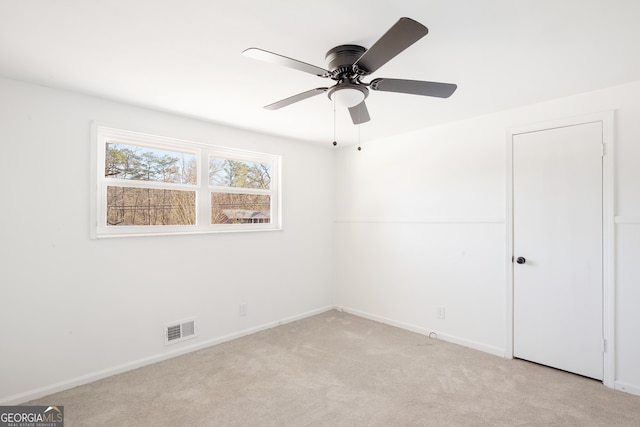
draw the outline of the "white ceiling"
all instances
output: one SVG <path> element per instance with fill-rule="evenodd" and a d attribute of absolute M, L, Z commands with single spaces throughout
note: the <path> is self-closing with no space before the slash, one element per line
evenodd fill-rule
<path fill-rule="evenodd" d="M 427 25 L 430 33 L 370 76 L 437 81 L 459 84 L 456 94 L 445 99 L 373 91 L 366 101 L 372 120 L 359 128 L 351 123 L 347 110 L 337 111 L 336 137 L 340 143 L 362 142 L 438 124 L 640 79 L 640 1 L 632 0 L 354 0 L 230 0 L 0 0 L 0 76 L 71 90 L 197 118 L 328 145 L 333 139 L 333 105 L 323 94 L 276 111 L 263 110 L 264 105 L 313 88 L 331 85 L 332 81 L 240 55 L 247 47 L 258 47 L 325 68 L 324 56 L 327 50 L 341 44 L 359 44 L 368 48 L 403 15 Z"/>

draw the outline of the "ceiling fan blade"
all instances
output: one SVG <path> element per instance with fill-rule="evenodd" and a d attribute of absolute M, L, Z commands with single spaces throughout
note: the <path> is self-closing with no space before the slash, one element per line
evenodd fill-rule
<path fill-rule="evenodd" d="M 276 110 L 311 97 L 318 95 L 318 94 L 326 92 L 329 88 L 316 88 L 311 90 L 300 93 L 276 102 L 268 105 L 263 108 L 270 110 Z"/>
<path fill-rule="evenodd" d="M 404 17 L 398 21 L 357 60 L 355 64 L 360 69 L 370 74 L 374 72 L 383 65 L 417 41 L 428 33 L 427 27 L 412 19 Z"/>
<path fill-rule="evenodd" d="M 351 116 L 353 123 L 357 125 L 363 123 L 370 121 L 370 117 L 366 105 L 363 100 L 361 103 L 353 107 L 349 107 L 349 112 Z"/>
<path fill-rule="evenodd" d="M 241 53 L 248 57 L 280 65 L 322 77 L 327 77 L 331 74 L 328 70 L 303 62 L 264 50 L 257 48 L 248 48 Z"/>
<path fill-rule="evenodd" d="M 369 88 L 373 90 L 411 94 L 444 98 L 447 98 L 453 94 L 457 88 L 456 84 L 434 82 L 398 79 L 376 78 L 370 83 Z"/>

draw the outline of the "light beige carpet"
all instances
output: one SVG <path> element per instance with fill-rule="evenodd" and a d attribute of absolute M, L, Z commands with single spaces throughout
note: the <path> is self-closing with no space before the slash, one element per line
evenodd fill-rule
<path fill-rule="evenodd" d="M 27 404 L 64 405 L 66 426 L 472 426 L 640 426 L 640 397 L 607 389 L 600 382 L 519 360 L 508 360 L 336 311 L 326 313 L 45 397 Z"/>

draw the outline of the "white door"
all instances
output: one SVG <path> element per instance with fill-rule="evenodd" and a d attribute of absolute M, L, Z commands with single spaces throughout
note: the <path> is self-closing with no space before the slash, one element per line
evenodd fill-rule
<path fill-rule="evenodd" d="M 520 358 L 597 379 L 603 379 L 603 344 L 602 194 L 602 122 L 596 122 L 513 135 L 513 229 L 514 279 L 513 283 L 514 311 L 514 356 Z"/>

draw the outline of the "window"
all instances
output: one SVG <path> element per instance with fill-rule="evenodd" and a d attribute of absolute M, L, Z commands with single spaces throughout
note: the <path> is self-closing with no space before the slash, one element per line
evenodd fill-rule
<path fill-rule="evenodd" d="M 216 157 L 209 157 L 209 183 L 211 190 L 211 220 L 213 224 L 235 224 L 258 223 L 270 223 L 271 217 L 270 213 L 271 199 L 270 193 L 272 168 L 270 163 L 255 162 Z"/>
<path fill-rule="evenodd" d="M 194 233 L 228 231 L 272 230 L 281 228 L 279 212 L 280 195 L 278 181 L 280 157 L 276 155 L 252 152 L 115 129 L 94 125 L 96 178 L 94 199 L 96 226 L 92 237 L 127 235 Z"/>

